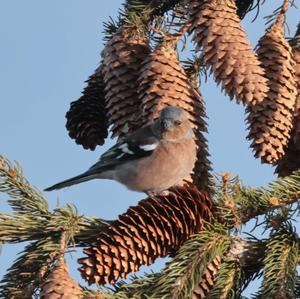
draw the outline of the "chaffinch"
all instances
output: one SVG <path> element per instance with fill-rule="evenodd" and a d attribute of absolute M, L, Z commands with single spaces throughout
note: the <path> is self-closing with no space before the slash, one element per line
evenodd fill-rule
<path fill-rule="evenodd" d="M 163 109 L 158 119 L 152 123 L 141 128 L 120 141 L 101 156 L 99 161 L 82 174 L 49 187 L 44 191 L 49 191 L 62 188 L 93 179 L 108 179 L 115 180 L 123 184 L 129 189 L 136 191 L 146 192 L 148 194 L 161 192 L 177 184 L 192 172 L 196 159 L 196 146 L 193 131 L 186 112 L 182 108 L 169 106 Z"/>

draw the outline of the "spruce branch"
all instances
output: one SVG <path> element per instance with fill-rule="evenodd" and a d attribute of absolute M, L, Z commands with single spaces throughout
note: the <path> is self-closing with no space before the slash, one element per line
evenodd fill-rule
<path fill-rule="evenodd" d="M 299 245 L 298 237 L 294 229 L 290 224 L 286 224 L 285 226 L 280 228 L 272 233 L 266 247 L 266 255 L 264 259 L 264 269 L 262 286 L 256 298 L 262 298 L 266 299 L 270 298 L 294 298 L 295 289 L 297 277 L 296 267 L 297 265 Z"/>
<path fill-rule="evenodd" d="M 237 250 L 231 250 L 231 256 L 235 258 L 239 265 L 241 269 L 241 280 L 237 290 L 241 294 L 249 284 L 252 281 L 256 279 L 261 277 L 262 273 L 263 264 L 263 260 L 265 256 L 266 248 L 266 240 L 259 240 L 251 236 L 245 239 L 239 238 L 234 239 L 237 246 Z"/>
<path fill-rule="evenodd" d="M 299 208 L 300 182 L 300 170 L 287 177 L 279 179 L 265 187 L 251 188 L 243 186 L 238 178 L 231 179 L 228 173 L 223 173 L 221 185 L 213 192 L 215 207 L 204 194 L 197 199 L 195 193 L 182 189 L 179 194 L 155 195 L 132 207 L 117 220 L 112 222 L 93 217 L 81 216 L 73 205 L 68 205 L 49 210 L 46 197 L 26 180 L 18 163 L 12 163 L 0 155 L 0 192 L 8 194 L 12 213 L 0 213 L 0 244 L 28 242 L 0 283 L 0 298 L 38 298 L 41 287 L 61 262 L 67 269 L 64 259 L 65 253 L 76 247 L 89 246 L 82 273 L 90 278 L 89 283 L 100 283 L 114 282 L 139 268 L 143 264 L 149 265 L 157 258 L 171 254 L 172 259 L 160 273 L 147 274 L 143 277 L 132 276 L 130 283 L 118 282 L 113 288 L 94 291 L 82 288 L 83 298 L 119 299 L 174 298 L 198 298 L 195 290 L 207 277 L 207 270 L 216 261 L 216 267 L 204 295 L 211 299 L 241 298 L 242 291 L 255 278 L 263 274 L 263 283 L 256 298 L 291 298 L 300 297 L 300 279 L 296 272 L 296 267 L 299 262 L 299 239 L 294 229 L 288 222 Z M 258 13 L 263 0 L 237 0 L 216 2 L 213 16 L 217 30 L 214 26 L 199 34 L 199 40 L 205 39 L 202 53 L 183 63 L 185 74 L 182 74 L 177 52 L 178 42 L 182 40 L 185 47 L 187 33 L 191 25 L 188 16 L 188 1 L 200 7 L 211 2 L 206 0 L 193 1 L 175 0 L 126 0 L 117 20 L 105 23 L 106 39 L 110 40 L 103 52 L 105 72 L 101 70 L 103 95 L 110 89 L 111 103 L 105 98 L 106 105 L 112 108 L 110 115 L 122 114 L 124 99 L 120 94 L 120 87 L 128 96 L 128 90 L 124 82 L 137 82 L 132 90 L 137 91 L 138 108 L 142 99 L 156 98 L 158 104 L 164 103 L 161 94 L 164 89 L 170 91 L 166 103 L 170 105 L 177 105 L 171 95 L 175 89 L 191 98 L 190 87 L 193 95 L 197 89 L 197 76 L 205 71 L 207 62 L 203 53 L 212 60 L 212 64 L 229 88 L 241 89 L 249 82 L 245 95 L 251 90 L 252 78 L 244 80 L 244 74 L 233 84 L 230 80 L 230 74 L 241 69 L 249 70 L 249 56 L 241 56 L 240 61 L 246 61 L 244 65 L 237 63 L 239 55 L 226 55 L 240 47 L 241 53 L 251 49 L 243 35 L 239 20 L 256 8 Z M 265 215 L 265 222 L 274 227 L 268 240 L 244 239 L 232 236 L 232 230 L 260 215 Z M 283 5 L 268 18 L 269 22 L 284 22 L 287 10 L 293 0 L 282 0 Z M 150 48 L 157 42 L 162 43 L 153 65 L 159 65 L 157 73 L 143 67 L 154 52 Z M 178 106 L 187 107 L 199 118 L 203 107 L 191 105 L 198 96 L 190 102 L 178 95 Z M 266 79 L 264 73 L 257 72 L 259 64 L 252 62 L 253 74 L 262 74 L 257 84 Z M 206 139 L 202 138 L 199 147 L 205 148 L 197 158 L 204 156 L 206 160 Z M 157 97 L 148 88 L 151 80 L 157 84 Z M 212 23 L 211 12 L 202 14 L 208 25 Z M 132 36 L 136 37 L 131 50 L 126 43 Z M 196 20 L 196 31 L 201 30 L 203 19 Z M 196 177 L 208 186 L 202 174 L 197 170 Z M 293 46 L 299 45 L 299 37 L 290 41 Z M 207 34 L 214 30 L 215 44 Z M 133 98 L 130 94 L 126 108 L 131 106 Z M 137 45 L 146 51 L 132 51 Z M 204 120 L 197 126 L 196 133 L 202 125 L 206 128 Z M 169 55 L 173 50 L 175 59 L 172 63 Z M 170 73 L 164 73 L 161 69 L 170 67 Z M 129 76 L 143 72 L 140 78 Z M 223 52 L 224 45 L 228 46 L 228 52 Z M 227 34 L 221 30 L 231 27 Z M 189 87 L 181 89 L 187 81 Z M 121 124 L 127 126 L 128 118 Z M 195 188 L 201 190 L 194 180 Z M 230 5 L 235 8 L 230 14 Z M 117 97 L 123 100 L 116 104 Z M 130 66 L 126 72 L 124 65 Z M 106 113 L 107 106 L 101 108 Z M 115 74 L 114 83 L 111 74 Z M 95 98 L 100 96 L 96 91 Z M 207 168 L 210 172 L 210 162 Z M 128 114 L 131 118 L 131 109 Z"/>
<path fill-rule="evenodd" d="M 149 286 L 149 293 L 154 298 L 190 298 L 196 285 L 200 282 L 206 268 L 207 264 L 211 263 L 217 256 L 222 256 L 226 251 L 230 245 L 231 240 L 226 229 L 218 224 L 213 225 L 209 224 L 205 231 L 201 232 L 185 243 L 179 250 L 174 258 L 158 276 L 156 277 L 155 282 L 152 286 Z"/>
<path fill-rule="evenodd" d="M 114 20 L 111 16 L 108 21 L 103 22 L 103 26 L 104 40 L 106 42 L 110 40 L 122 25 L 122 20 L 119 15 L 119 17 L 116 19 L 118 20 Z"/>
<path fill-rule="evenodd" d="M 35 294 L 38 288 L 51 269 L 56 260 L 62 256 L 62 241 L 65 249 L 65 247 L 78 246 L 82 246 L 93 239 L 95 235 L 107 224 L 95 218 L 79 216 L 76 211 L 72 206 L 68 205 L 65 207 L 59 208 L 54 211 L 47 220 L 43 219 L 40 223 L 30 222 L 32 226 L 23 227 L 20 218 L 18 223 L 20 226 L 14 228 L 16 232 L 20 229 L 21 233 L 11 236 L 7 229 L 4 234 L 2 231 L 2 236 L 5 236 L 4 241 L 9 241 L 14 243 L 22 241 L 35 240 L 26 246 L 22 254 L 9 269 L 0 284 L 0 298 L 2 294 L 6 298 L 14 298 L 12 296 L 16 296 L 16 298 L 26 298 L 27 294 Z M 13 218 L 13 214 L 9 219 Z M 5 224 L 9 227 L 9 224 Z"/>
<path fill-rule="evenodd" d="M 240 274 L 241 270 L 238 266 L 235 260 L 231 258 L 225 258 L 217 275 L 214 285 L 212 289 L 208 294 L 207 299 L 215 299 L 240 298 L 236 291 L 236 287 L 235 285 L 240 279 Z"/>
<path fill-rule="evenodd" d="M 58 208 L 44 217 L 32 217 L 32 215 L 28 215 L 22 214 L 23 215 L 4 213 L 0 213 L 0 242 L 5 243 L 16 243 L 41 239 L 45 237 L 55 237 L 62 230 L 67 230 L 69 239 L 77 246 L 83 246 L 89 242 L 90 242 L 94 235 L 103 229 L 109 222 L 98 218 L 78 215 L 75 207 L 71 205 L 66 205 L 68 206 Z"/>
<path fill-rule="evenodd" d="M 145 7 L 139 11 L 130 11 L 124 12 L 124 15 L 122 16 L 123 22 L 123 27 L 129 30 L 134 30 L 134 34 L 138 34 L 140 36 L 145 36 L 147 32 L 147 27 L 148 21 L 152 12 L 152 9 L 146 6 L 147 7 Z"/>
<path fill-rule="evenodd" d="M 42 277 L 36 273 L 45 272 L 44 266 L 46 263 L 49 270 L 52 266 L 54 258 L 59 255 L 60 249 L 60 245 L 57 239 L 49 237 L 31 243 L 27 245 L 22 253 L 9 269 L 7 273 L 0 282 L 0 298 L 30 298 L 37 293 Z"/>
<path fill-rule="evenodd" d="M 182 61 L 181 62 L 186 73 L 188 77 L 192 78 L 196 78 L 196 82 L 198 83 L 198 78 L 202 75 L 207 79 L 208 76 L 207 71 L 203 58 L 203 56 L 193 55 L 192 56 L 192 57 Z M 200 85 L 200 84 L 201 83 L 197 84 Z"/>
<path fill-rule="evenodd" d="M 184 3 L 186 1 L 180 0 L 127 0 L 126 5 L 133 7 L 131 8 L 138 7 L 139 7 L 143 5 L 148 5 L 154 9 L 153 14 L 156 15 L 163 15 L 167 12 L 174 9 L 177 6 Z M 236 2 L 238 9 L 238 14 L 241 19 L 245 17 L 248 13 L 256 9 L 257 9 L 257 14 L 259 13 L 259 9 L 261 5 L 265 0 L 236 0 Z"/>
<path fill-rule="evenodd" d="M 116 20 L 110 17 L 108 21 L 103 22 L 104 31 L 103 29 L 104 37 L 104 41 L 108 42 L 117 32 L 121 27 L 129 29 L 134 30 L 134 34 L 146 35 L 147 28 L 147 24 L 152 18 L 153 12 L 153 8 L 149 4 L 142 1 L 130 0 L 124 3 L 123 8 L 119 10 L 119 14 Z"/>
<path fill-rule="evenodd" d="M 157 298 L 172 298 L 176 299 L 185 298 L 191 298 L 194 291 L 203 278 L 208 265 L 216 258 L 222 257 L 227 251 L 231 243 L 231 239 L 226 228 L 217 223 L 212 224 L 207 224 L 207 229 L 195 235 L 180 248 L 173 258 L 160 273 L 155 273 L 147 274 L 143 277 L 139 277 L 133 276 L 130 283 L 120 282 L 115 285 L 114 294 L 114 298 L 123 299 L 132 298 L 136 299 Z"/>
<path fill-rule="evenodd" d="M 7 159 L 0 155 L 0 192 L 5 193 L 10 196 L 9 203 L 13 210 L 20 214 L 35 214 L 36 218 L 39 215 L 44 215 L 49 213 L 47 202 L 40 191 L 35 188 L 36 187 L 31 186 L 24 176 L 21 168 L 18 163 L 13 163 L 7 160 Z"/>
<path fill-rule="evenodd" d="M 1 230 L 3 241 L 16 243 L 21 241 L 36 240 L 26 246 L 21 256 L 16 260 L 0 283 L 0 297 L 8 294 L 16 296 L 37 292 L 37 288 L 50 271 L 55 260 L 62 255 L 61 239 L 62 233 L 65 240 L 64 242 L 66 247 L 77 246 L 82 246 L 91 241 L 94 237 L 107 223 L 95 218 L 79 216 L 76 211 L 72 206 L 67 205 L 66 207 L 58 208 L 52 213 L 47 221 L 45 220 L 39 223 L 30 222 L 32 226 L 23 227 L 20 219 L 18 226 L 14 227 L 15 233 L 19 230 L 19 234 L 10 236 L 12 230 L 6 230 L 4 234 Z M 14 220 L 13 215 L 9 218 Z M 12 297 L 3 297 L 7 299 Z M 9 224 L 6 224 L 9 228 Z"/>
<path fill-rule="evenodd" d="M 285 208 L 299 201 L 300 193 L 300 171 L 298 170 L 292 174 L 283 178 L 280 178 L 270 183 L 265 187 L 252 188 L 243 186 L 239 178 L 238 177 L 231 179 L 226 192 L 223 189 L 223 183 L 219 181 L 216 181 L 215 203 L 217 207 L 215 214 L 219 221 L 234 226 L 238 226 L 247 222 L 257 216 L 273 212 L 276 210 Z"/>
<path fill-rule="evenodd" d="M 57 208 L 53 211 L 48 210 L 47 202 L 40 191 L 30 185 L 23 175 L 22 169 L 18 164 L 14 164 L 1 156 L 0 165 L 0 191 L 5 193 L 10 197 L 8 201 L 14 213 L 0 213 L 0 243 L 17 243 L 27 241 L 31 241 L 9 269 L 7 273 L 0 283 L 0 297 L 7 298 L 29 298 L 37 293 L 40 284 L 51 268 L 56 260 L 61 254 L 62 249 L 61 244 L 64 243 L 64 246 L 82 246 L 93 239 L 93 236 L 106 226 L 108 222 L 92 217 L 88 217 L 79 215 L 75 207 L 71 205 Z M 63 241 L 60 239 L 64 236 Z"/>
<path fill-rule="evenodd" d="M 217 271 L 217 275 L 214 278 L 212 287 L 206 285 L 204 289 L 206 298 L 242 298 L 238 297 L 251 281 L 260 276 L 261 270 L 263 266 L 263 261 L 265 254 L 266 242 L 251 238 L 244 239 L 236 237 L 233 237 L 224 251 L 222 251 L 222 258 L 220 267 Z M 183 272 L 176 272 L 175 269 L 181 269 L 182 263 L 178 259 L 178 255 L 181 254 L 182 261 L 184 261 L 184 254 L 178 252 L 163 271 L 163 273 L 153 273 L 147 274 L 143 277 L 132 276 L 129 284 L 123 281 L 116 283 L 113 290 L 114 298 L 121 299 L 125 299 L 132 298 L 136 299 L 157 298 L 177 298 L 172 292 L 173 288 L 180 289 L 181 283 L 178 282 Z M 205 279 L 205 274 L 193 287 L 195 298 L 198 298 L 198 294 L 203 295 L 197 286 Z M 203 232 L 196 235 L 196 242 L 200 244 L 204 233 L 206 237 L 208 233 Z M 156 285 L 165 289 L 166 293 L 154 293 Z M 203 262 L 199 261 L 203 267 L 203 274 L 210 263 Z M 194 250 L 201 253 L 204 247 L 195 246 Z M 192 253 L 187 258 L 184 268 L 188 269 L 188 265 Z M 191 239 L 184 244 L 189 248 L 184 250 L 191 251 L 189 244 L 193 241 Z M 190 297 L 181 297 L 185 299 Z M 219 260 L 221 256 L 217 256 Z M 167 293 L 169 289 L 171 293 Z"/>
<path fill-rule="evenodd" d="M 194 288 L 192 297 L 201 298 L 199 299 L 205 298 L 207 294 L 211 289 L 215 282 L 215 278 L 216 276 L 219 272 L 222 261 L 221 257 L 220 256 L 216 256 L 216 257 L 212 262 L 207 265 L 204 274 L 201 279 L 198 283 L 198 285 Z"/>
<path fill-rule="evenodd" d="M 296 279 L 295 286 L 295 294 L 296 298 L 300 298 L 300 277 L 298 274 Z"/>
<path fill-rule="evenodd" d="M 151 298 L 151 295 L 148 295 L 147 291 L 148 287 L 154 284 L 156 279 L 158 275 L 158 273 L 147 273 L 142 277 L 140 277 L 135 275 L 131 276 L 129 284 L 123 281 L 117 282 L 114 286 L 112 290 L 113 294 L 113 299 L 142 299 Z"/>
<path fill-rule="evenodd" d="M 132 7 L 130 8 L 138 7 L 142 5 L 147 5 L 147 6 L 152 8 L 153 10 L 153 16 L 162 16 L 169 11 L 173 9 L 174 9 L 174 7 L 182 2 L 182 0 L 127 0 L 127 5 L 129 5 Z"/>
<path fill-rule="evenodd" d="M 24 214 L 20 215 L 5 213 L 0 212 L 0 242 L 5 243 L 17 243 L 25 241 L 33 240 L 37 240 L 45 235 L 44 229 L 47 223 L 47 217 L 34 219 L 31 215 L 26 215 Z"/>
<path fill-rule="evenodd" d="M 89 240 L 90 236 L 101 230 L 105 226 L 109 224 L 109 221 L 105 221 L 99 218 L 84 216 L 79 215 L 76 208 L 72 205 L 57 208 L 53 211 L 49 211 L 47 201 L 39 190 L 34 187 L 27 181 L 19 164 L 14 164 L 2 156 L 0 156 L 0 192 L 6 193 L 9 197 L 8 202 L 14 213 L 6 213 L 0 212 L 0 243 L 16 243 L 25 241 L 38 240 L 44 237 L 56 236 L 63 230 L 68 231 L 71 239 L 77 244 L 83 245 Z"/>
<path fill-rule="evenodd" d="M 259 276 L 262 265 L 262 260 L 264 256 L 265 246 L 264 242 L 251 238 L 243 239 L 239 237 L 232 237 L 232 242 L 229 250 L 223 258 L 221 266 L 215 279 L 214 284 L 207 296 L 208 299 L 231 298 L 241 298 L 242 292 L 252 280 Z"/>

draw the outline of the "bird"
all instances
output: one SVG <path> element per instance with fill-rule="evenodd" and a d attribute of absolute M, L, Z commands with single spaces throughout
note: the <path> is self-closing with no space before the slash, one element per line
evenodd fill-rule
<path fill-rule="evenodd" d="M 192 172 L 196 161 L 197 151 L 194 139 L 194 133 L 190 122 L 188 113 L 180 107 L 166 106 L 160 113 L 157 119 L 132 133 L 121 139 L 112 147 L 102 155 L 98 161 L 86 171 L 79 175 L 63 181 L 45 189 L 45 191 L 50 191 L 63 188 L 94 179 L 105 179 L 114 180 L 124 185 L 130 190 L 144 192 L 149 195 L 160 193 L 166 191 L 171 187 L 177 185 Z"/>

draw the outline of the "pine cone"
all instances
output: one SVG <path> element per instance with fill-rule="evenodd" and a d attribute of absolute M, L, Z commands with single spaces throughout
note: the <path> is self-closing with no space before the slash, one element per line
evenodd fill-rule
<path fill-rule="evenodd" d="M 87 81 L 87 85 L 84 90 L 82 95 L 78 100 L 71 103 L 70 108 L 66 115 L 67 120 L 66 127 L 69 132 L 69 136 L 75 140 L 77 144 L 81 144 L 86 149 L 94 150 L 96 146 L 104 144 L 104 140 L 108 135 L 108 127 L 105 110 L 104 87 L 102 71 L 102 65 L 96 69 L 93 75 L 91 75 Z"/>
<path fill-rule="evenodd" d="M 138 83 L 137 81 L 142 62 L 149 53 L 150 49 L 149 42 L 147 38 L 138 34 L 138 33 L 128 29 L 120 28 L 105 47 L 102 53 L 104 67 L 103 67 L 105 87 L 105 92 L 107 116 L 109 125 L 113 125 L 112 130 L 114 136 L 122 136 L 140 127 L 140 114 L 139 110 L 140 104 L 137 93 Z"/>
<path fill-rule="evenodd" d="M 250 43 L 246 34 L 242 27 L 240 19 L 237 14 L 237 8 L 234 0 L 221 1 L 219 0 L 205 0 L 201 1 L 195 0 L 189 0 L 189 10 L 191 26 L 191 32 L 194 31 L 194 35 L 193 40 L 199 49 L 202 48 L 203 52 L 204 61 L 214 74 L 216 82 L 222 84 L 222 87 L 232 100 L 235 96 L 238 103 L 242 102 L 248 104 L 254 105 L 264 99 L 268 91 L 267 81 L 264 76 L 264 72 L 256 55 L 251 48 Z"/>
<path fill-rule="evenodd" d="M 295 38 L 293 39 L 291 43 L 294 47 L 293 48 L 293 53 L 296 64 L 295 69 L 295 74 L 297 86 L 298 93 L 294 112 L 293 127 L 288 145 L 285 150 L 285 154 L 282 159 L 279 160 L 275 171 L 279 176 L 283 177 L 289 175 L 294 171 L 300 168 L 300 158 L 299 160 L 300 154 L 300 23 L 299 23 Z"/>
<path fill-rule="evenodd" d="M 296 104 L 294 112 L 294 127 L 295 133 L 293 136 L 293 138 L 296 144 L 297 144 L 297 148 L 300 149 L 300 33 L 299 31 L 299 35 L 296 37 L 298 41 L 298 46 L 293 48 L 293 53 L 296 65 L 295 68 L 295 75 L 297 86 L 297 95 Z M 300 27 L 299 30 L 300 32 Z"/>
<path fill-rule="evenodd" d="M 194 129 L 195 139 L 197 147 L 197 158 L 193 172 L 191 176 L 191 180 L 187 179 L 187 181 L 191 181 L 195 185 L 197 186 L 199 190 L 210 193 L 212 190 L 212 185 L 213 185 L 211 173 L 212 169 L 211 163 L 209 159 L 210 156 L 208 151 L 208 147 L 207 140 L 203 133 L 207 131 L 207 125 L 205 121 L 206 116 L 204 103 L 197 81 L 196 77 L 188 77 L 190 85 L 192 96 L 193 101 L 199 104 L 198 108 L 194 110 L 199 115 L 194 124 Z"/>
<path fill-rule="evenodd" d="M 192 299 L 202 299 L 206 298 L 207 293 L 208 293 L 214 284 L 214 280 L 220 268 L 221 262 L 221 258 L 220 256 L 216 256 L 216 258 L 208 265 L 202 278 L 200 282 L 195 288 L 193 292 Z"/>
<path fill-rule="evenodd" d="M 276 22 L 268 29 L 266 33 L 259 41 L 257 52 L 264 68 L 266 71 L 266 75 L 269 80 L 269 85 L 270 89 L 266 98 L 255 106 L 247 109 L 248 114 L 247 119 L 250 130 L 248 139 L 254 140 L 250 146 L 254 149 L 256 157 L 260 157 L 263 163 L 268 163 L 273 164 L 281 158 L 284 154 L 284 149 L 287 145 L 289 139 L 292 126 L 292 121 L 296 98 L 297 93 L 295 77 L 295 62 L 292 54 L 292 50 L 284 35 L 283 22 L 283 15 L 280 15 Z"/>
<path fill-rule="evenodd" d="M 131 207 L 98 236 L 96 242 L 90 247 L 83 251 L 89 256 L 78 260 L 82 265 L 80 269 L 81 275 L 89 284 L 98 283 L 96 284 L 114 283 L 121 277 L 125 279 L 128 273 L 138 271 L 141 265 L 150 265 L 159 257 L 164 257 L 169 254 L 174 252 L 193 234 L 203 229 L 203 220 L 209 220 L 212 208 L 212 204 L 208 196 L 200 192 L 194 187 L 173 187 L 168 194 L 153 196 L 139 202 L 137 206 Z"/>
<path fill-rule="evenodd" d="M 43 284 L 41 288 L 41 292 L 40 297 L 42 299 L 72 299 L 81 298 L 82 292 L 81 288 L 79 286 L 69 275 L 67 266 L 63 260 L 60 260 L 55 266 L 53 270 L 47 278 L 47 279 Z"/>
<path fill-rule="evenodd" d="M 155 51 L 148 56 L 144 62 L 139 79 L 139 87 L 138 91 L 141 103 L 142 117 L 145 124 L 152 121 L 158 117 L 163 108 L 167 106 L 176 106 L 180 107 L 189 113 L 191 123 L 192 123 L 195 135 L 195 140 L 198 148 L 197 155 L 198 159 L 191 177 L 185 179 L 183 183 L 187 181 L 192 181 L 197 185 L 200 190 L 209 192 L 211 184 L 211 164 L 209 158 L 207 142 L 203 132 L 207 132 L 206 124 L 205 120 L 206 116 L 204 102 L 196 82 L 196 78 L 189 78 L 180 64 L 177 58 L 177 54 L 174 48 L 173 40 L 162 42 Z"/>

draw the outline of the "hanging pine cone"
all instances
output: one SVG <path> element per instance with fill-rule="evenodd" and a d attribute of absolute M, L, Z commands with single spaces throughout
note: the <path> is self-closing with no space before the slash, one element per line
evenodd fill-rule
<path fill-rule="evenodd" d="M 284 35 L 284 15 L 280 14 L 276 22 L 268 29 L 266 33 L 259 41 L 257 52 L 268 77 L 270 89 L 266 98 L 255 106 L 247 109 L 248 114 L 247 119 L 250 130 L 248 139 L 254 140 L 251 145 L 255 152 L 255 157 L 261 158 L 262 162 L 273 164 L 280 159 L 283 155 L 289 139 L 292 126 L 292 122 L 297 92 L 295 77 L 295 62 L 292 54 L 292 50 Z"/>
<path fill-rule="evenodd" d="M 159 257 L 164 257 L 169 254 L 174 252 L 193 234 L 200 231 L 203 228 L 204 220 L 208 220 L 211 214 L 212 204 L 208 196 L 198 191 L 196 187 L 185 187 L 173 187 L 167 195 L 157 195 L 140 201 L 138 205 L 130 208 L 97 237 L 97 241 L 84 251 L 89 256 L 78 260 L 81 265 L 80 271 L 83 278 L 90 284 L 97 283 L 97 284 L 114 283 L 121 277 L 125 279 L 128 273 L 138 271 L 141 265 L 150 265 Z"/>
<path fill-rule="evenodd" d="M 193 292 L 192 299 L 202 299 L 206 298 L 207 293 L 208 293 L 214 284 L 214 280 L 220 268 L 221 262 L 221 258 L 220 256 L 216 256 L 216 258 L 208 265 L 200 282 L 195 288 Z"/>
<path fill-rule="evenodd" d="M 71 103 L 70 108 L 66 115 L 67 120 L 66 127 L 69 132 L 69 136 L 75 140 L 77 144 L 81 144 L 86 149 L 94 150 L 96 146 L 104 144 L 104 140 L 108 135 L 108 127 L 105 109 L 104 86 L 102 70 L 102 66 L 99 66 L 91 77 L 87 81 L 87 85 L 84 90 L 82 96 L 78 100 Z"/>
<path fill-rule="evenodd" d="M 209 193 L 211 192 L 211 188 L 213 184 L 212 180 L 211 171 L 212 170 L 211 163 L 209 159 L 209 156 L 207 140 L 203 133 L 207 131 L 207 125 L 205 121 L 206 115 L 205 110 L 204 101 L 200 92 L 197 80 L 195 76 L 189 76 L 188 79 L 190 83 L 190 89 L 193 97 L 193 101 L 200 103 L 198 109 L 195 110 L 198 116 L 194 125 L 194 129 L 195 139 L 197 147 L 197 158 L 193 172 L 191 176 L 191 180 L 188 179 L 187 181 L 192 181 L 199 189 Z"/>
<path fill-rule="evenodd" d="M 174 49 L 174 44 L 172 40 L 167 41 L 163 41 L 144 61 L 139 80 L 139 87 L 138 92 L 141 103 L 142 117 L 144 124 L 152 121 L 158 117 L 163 108 L 167 106 L 176 106 L 180 107 L 189 113 L 190 120 L 194 130 L 196 143 L 198 148 L 197 153 L 197 161 L 191 178 L 186 178 L 186 181 L 193 181 L 201 191 L 209 191 L 211 184 L 211 164 L 209 160 L 208 148 L 206 139 L 203 133 L 207 131 L 205 120 L 206 116 L 203 98 L 200 93 L 195 78 L 189 78 L 180 64 L 177 58 L 177 53 Z"/>
<path fill-rule="evenodd" d="M 290 140 L 286 149 L 285 150 L 285 154 L 282 159 L 278 161 L 276 169 L 276 173 L 281 177 L 289 175 L 294 171 L 300 168 L 300 158 L 299 160 L 300 154 L 300 22 L 296 33 L 295 38 L 290 42 L 293 47 L 293 53 L 296 64 L 295 69 L 295 74 L 297 85 L 298 94 L 297 97 L 294 113 L 293 127 Z"/>
<path fill-rule="evenodd" d="M 293 136 L 293 138 L 297 148 L 300 149 L 300 25 L 299 28 L 299 34 L 296 38 L 298 43 L 298 45 L 293 48 L 293 53 L 296 65 L 295 68 L 295 74 L 297 86 L 297 95 L 296 104 L 294 112 L 294 128 L 295 132 Z"/>
<path fill-rule="evenodd" d="M 133 131 L 140 126 L 140 114 L 139 110 L 140 104 L 137 93 L 138 83 L 137 81 L 142 62 L 149 53 L 150 49 L 149 42 L 147 38 L 141 34 L 132 30 L 125 28 L 120 28 L 106 45 L 102 53 L 104 67 L 103 68 L 105 87 L 105 94 L 108 123 L 112 128 L 113 136 L 122 136 Z"/>
<path fill-rule="evenodd" d="M 47 279 L 43 284 L 41 288 L 41 292 L 40 297 L 42 299 L 71 299 L 81 298 L 82 291 L 78 284 L 70 277 L 68 272 L 68 268 L 62 258 L 55 266 L 53 270 L 47 278 Z"/>
<path fill-rule="evenodd" d="M 242 27 L 240 19 L 237 13 L 237 8 L 234 0 L 221 1 L 219 0 L 205 0 L 201 1 L 195 0 L 189 0 L 189 7 L 190 21 L 192 24 L 191 29 L 194 33 L 193 39 L 196 44 L 198 49 L 203 49 L 203 53 L 204 61 L 214 74 L 215 79 L 218 84 L 221 83 L 222 87 L 232 100 L 235 96 L 238 103 L 242 102 L 248 104 L 254 105 L 264 99 L 268 91 L 267 81 L 264 76 L 264 72 L 256 55 L 251 48 L 250 43 L 246 34 Z"/>

